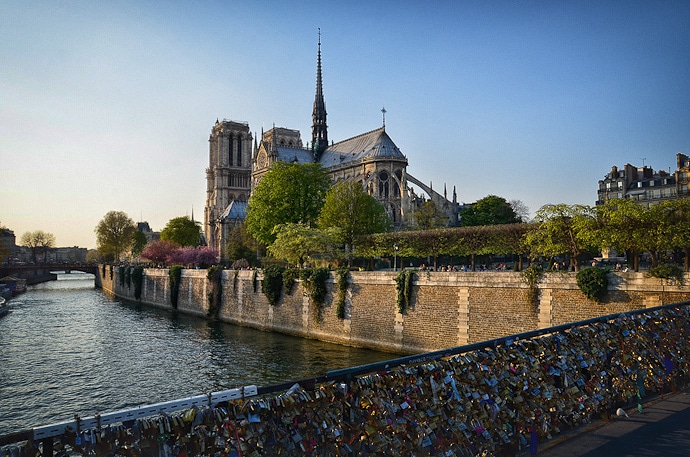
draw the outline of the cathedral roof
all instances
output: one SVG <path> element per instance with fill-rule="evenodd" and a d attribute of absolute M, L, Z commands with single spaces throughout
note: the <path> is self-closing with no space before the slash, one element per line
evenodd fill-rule
<path fill-rule="evenodd" d="M 222 220 L 228 220 L 226 219 L 234 220 L 238 219 L 245 220 L 246 215 L 247 202 L 243 201 L 233 200 L 228 206 L 223 213 L 218 217 Z"/>
<path fill-rule="evenodd" d="M 280 161 L 287 162 L 310 163 L 314 161 L 312 152 L 306 149 L 302 148 L 297 148 L 286 146 L 277 146 L 278 154 L 278 158 Z"/>
<path fill-rule="evenodd" d="M 334 144 L 330 146 L 324 151 L 320 161 L 323 166 L 328 168 L 349 162 L 369 158 L 381 158 L 397 160 L 406 160 L 406 158 L 385 131 L 385 127 L 380 128 Z"/>

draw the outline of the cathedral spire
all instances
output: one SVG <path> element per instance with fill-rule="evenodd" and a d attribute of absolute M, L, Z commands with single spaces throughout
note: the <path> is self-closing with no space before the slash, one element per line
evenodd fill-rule
<path fill-rule="evenodd" d="M 328 140 L 326 118 L 327 115 L 325 107 L 325 103 L 323 93 L 322 78 L 320 29 L 319 27 L 318 32 L 317 76 L 316 85 L 316 92 L 312 116 L 313 120 L 312 131 L 312 148 L 315 160 L 319 160 L 323 152 L 328 146 Z"/>

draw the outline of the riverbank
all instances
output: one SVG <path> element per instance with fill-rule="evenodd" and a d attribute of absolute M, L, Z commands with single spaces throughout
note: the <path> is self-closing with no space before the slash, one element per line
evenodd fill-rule
<path fill-rule="evenodd" d="M 667 280 L 647 277 L 644 273 L 624 272 L 609 273 L 608 292 L 601 303 L 586 298 L 578 288 L 574 272 L 549 272 L 537 283 L 536 301 L 530 301 L 529 286 L 517 272 L 417 272 L 413 278 L 409 306 L 401 313 L 397 303 L 396 272 L 349 272 L 343 314 L 339 318 L 337 281 L 333 274 L 326 281 L 327 294 L 323 305 L 318 307 L 312 303 L 302 281 L 298 280 L 290 291 L 283 291 L 277 305 L 271 305 L 261 289 L 264 274 L 256 270 L 222 270 L 220 301 L 213 310 L 208 299 L 212 286 L 205 270 L 185 270 L 181 272 L 176 311 L 239 325 L 351 346 L 367 348 L 399 354 L 424 353 L 593 318 L 690 300 L 690 290 Z M 103 289 L 127 300 L 172 310 L 170 278 L 167 269 L 144 269 L 140 299 L 135 296 L 136 288 L 132 281 L 126 281 L 125 267 L 101 266 L 96 282 Z M 686 273 L 684 283 L 690 282 L 690 275 Z"/>

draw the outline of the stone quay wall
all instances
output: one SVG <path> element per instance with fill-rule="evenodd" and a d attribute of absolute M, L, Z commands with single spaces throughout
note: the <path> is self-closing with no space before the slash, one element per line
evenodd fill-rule
<path fill-rule="evenodd" d="M 397 311 L 395 272 L 350 272 L 346 296 L 345 319 L 338 318 L 336 312 L 337 293 L 334 274 L 327 282 L 328 295 L 321 309 L 312 304 L 300 281 L 273 307 L 261 291 L 262 272 L 253 270 L 224 270 L 222 277 L 222 300 L 216 318 L 224 322 L 347 345 L 363 347 L 400 354 L 413 354 L 439 350 L 602 316 L 690 300 L 690 276 L 686 273 L 683 283 L 679 285 L 667 280 L 646 277 L 644 273 L 609 273 L 609 293 L 601 304 L 587 299 L 577 287 L 575 274 L 567 272 L 546 273 L 538 285 L 539 291 L 536 303 L 528 303 L 528 287 L 518 272 L 416 272 L 410 306 L 403 315 Z M 171 310 L 168 269 L 145 269 L 140 301 L 134 298 L 134 285 L 119 280 L 120 267 L 105 266 L 98 269 L 97 285 L 121 298 Z M 179 312 L 208 317 L 211 286 L 206 270 L 184 269 L 182 273 L 177 308 Z"/>

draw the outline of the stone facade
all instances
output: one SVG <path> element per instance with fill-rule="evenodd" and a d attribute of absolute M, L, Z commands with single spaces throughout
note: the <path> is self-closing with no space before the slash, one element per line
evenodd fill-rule
<path fill-rule="evenodd" d="M 690 300 L 690 289 L 634 272 L 609 274 L 609 292 L 604 302 L 596 303 L 586 299 L 577 287 L 574 273 L 562 272 L 549 274 L 540 282 L 538 303 L 527 303 L 527 287 L 517 272 L 488 272 L 468 273 L 419 272 L 414 283 L 411 307 L 403 314 L 398 313 L 396 301 L 395 272 L 351 272 L 346 298 L 346 318 L 337 318 L 335 280 L 332 275 L 327 285 L 329 293 L 321 310 L 312 305 L 299 280 L 290 293 L 285 293 L 278 305 L 271 306 L 261 290 L 261 272 L 225 270 L 223 274 L 221 306 L 217 318 L 224 322 L 353 346 L 364 347 L 401 354 L 411 354 L 439 350 L 602 316 Z M 209 309 L 207 295 L 209 288 L 205 270 L 183 270 L 177 311 L 206 317 Z M 171 309 L 168 270 L 145 269 L 141 302 L 159 307 Z M 97 284 L 123 298 L 134 302 L 134 287 L 121 286 L 118 280 L 119 271 L 101 278 L 100 269 Z M 686 273 L 684 283 L 690 282 L 690 275 Z"/>

